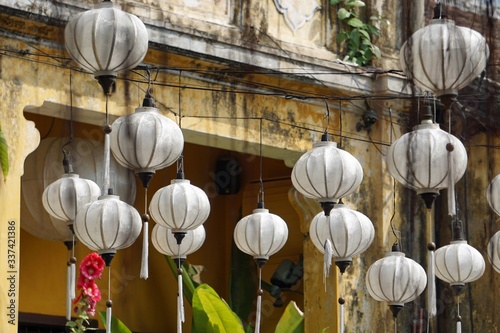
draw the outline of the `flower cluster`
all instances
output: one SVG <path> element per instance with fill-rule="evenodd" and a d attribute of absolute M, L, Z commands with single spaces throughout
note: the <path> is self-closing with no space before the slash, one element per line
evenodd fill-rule
<path fill-rule="evenodd" d="M 84 332 L 86 328 L 83 323 L 88 323 L 89 316 L 95 315 L 95 308 L 96 304 L 101 298 L 101 294 L 95 280 L 101 278 L 105 264 L 102 258 L 97 253 L 93 252 L 86 256 L 81 263 L 79 269 L 80 271 L 80 275 L 77 282 L 77 288 L 80 292 L 73 302 L 76 305 L 74 310 L 78 317 L 75 321 L 69 321 L 66 326 L 70 327 L 72 333 L 77 333 Z"/>

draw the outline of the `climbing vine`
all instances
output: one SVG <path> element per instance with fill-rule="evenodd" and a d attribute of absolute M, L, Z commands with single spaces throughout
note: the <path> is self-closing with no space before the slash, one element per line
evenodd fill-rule
<path fill-rule="evenodd" d="M 344 56 L 344 60 L 353 62 L 361 66 L 367 65 L 371 63 L 374 57 L 380 58 L 381 54 L 380 50 L 377 46 L 373 44 L 373 38 L 380 35 L 380 30 L 375 24 L 378 22 L 390 23 L 379 16 L 371 16 L 369 20 L 370 23 L 364 22 L 360 16 L 359 9 L 366 6 L 362 0 L 330 0 L 331 5 L 337 6 L 337 17 L 340 24 L 340 30 L 337 36 L 337 42 L 340 46 L 341 52 Z"/>
<path fill-rule="evenodd" d="M 4 180 L 4 182 L 6 178 L 9 170 L 8 149 L 7 142 L 5 137 L 1 128 L 1 123 L 0 125 L 0 163 L 3 175 Z"/>

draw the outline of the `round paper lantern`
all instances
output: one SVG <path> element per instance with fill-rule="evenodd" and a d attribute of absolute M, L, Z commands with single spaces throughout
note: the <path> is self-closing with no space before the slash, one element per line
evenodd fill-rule
<path fill-rule="evenodd" d="M 129 247 L 137 238 L 141 232 L 142 224 L 141 216 L 135 208 L 120 200 L 118 195 L 105 195 L 100 197 L 97 201 L 87 204 L 78 211 L 74 224 L 74 228 L 75 234 L 80 241 L 93 251 L 97 251 L 106 260 L 105 255 L 110 255 L 112 257 L 117 250 Z"/>
<path fill-rule="evenodd" d="M 154 227 L 152 231 L 152 242 L 155 248 L 161 253 L 169 256 L 175 259 L 186 259 L 187 256 L 197 251 L 204 243 L 206 236 L 204 225 L 201 225 L 194 229 L 186 231 L 186 234 L 182 240 L 181 244 L 178 244 L 177 239 L 170 229 L 169 229 L 157 224 Z"/>
<path fill-rule="evenodd" d="M 417 298 L 425 289 L 427 282 L 427 277 L 423 268 L 416 262 L 410 258 L 406 258 L 404 253 L 399 251 L 393 251 L 386 254 L 384 258 L 378 260 L 368 268 L 366 279 L 366 284 L 368 292 L 375 300 L 388 302 L 395 317 L 405 304 Z"/>
<path fill-rule="evenodd" d="M 440 129 L 438 124 L 425 120 L 421 124 L 416 126 L 413 131 L 405 134 L 391 145 L 386 157 L 387 167 L 392 176 L 399 182 L 405 186 L 416 191 L 424 199 L 429 209 L 440 190 L 448 187 L 451 175 L 454 183 L 458 182 L 466 171 L 467 163 L 467 155 L 465 147 L 458 138 Z M 450 174 L 450 160 L 453 169 Z M 450 143 L 454 149 L 449 151 Z"/>
<path fill-rule="evenodd" d="M 68 225 L 72 225 L 78 210 L 84 205 L 97 200 L 101 193 L 99 186 L 95 182 L 86 179 L 80 178 L 78 174 L 64 173 L 61 178 L 48 186 L 44 191 L 42 197 L 43 206 L 50 215 L 57 219 L 62 220 L 68 223 Z"/>
<path fill-rule="evenodd" d="M 148 183 L 155 171 L 166 167 L 172 164 L 178 160 L 183 150 L 184 142 L 183 135 L 180 128 L 175 122 L 164 116 L 160 112 L 156 107 L 150 106 L 144 106 L 136 109 L 135 113 L 121 117 L 115 120 L 112 125 L 111 140 L 111 149 L 115 158 L 121 165 L 134 170 L 143 183 L 144 187 L 148 187 Z"/>
<path fill-rule="evenodd" d="M 185 179 L 176 179 L 171 181 L 171 184 L 158 190 L 153 196 L 150 203 L 149 210 L 151 216 L 156 222 L 164 227 L 171 229 L 173 233 L 184 233 L 188 230 L 195 229 L 206 221 L 210 213 L 210 204 L 207 196 L 205 192 L 199 188 L 191 184 L 189 180 Z"/>
<path fill-rule="evenodd" d="M 493 235 L 488 244 L 487 251 L 489 260 L 496 272 L 500 273 L 500 231 L 499 231 Z"/>
<path fill-rule="evenodd" d="M 483 275 L 485 268 L 485 262 L 481 253 L 471 246 L 464 240 L 455 240 L 448 245 L 437 249 L 435 253 L 435 258 L 436 276 L 440 279 L 448 283 L 453 286 L 456 292 L 460 293 L 466 283 L 475 281 Z"/>
<path fill-rule="evenodd" d="M 70 19 L 65 29 L 65 45 L 70 57 L 85 70 L 93 74 L 98 79 L 106 94 L 111 93 L 111 89 L 118 72 L 132 69 L 142 62 L 148 50 L 148 35 L 145 25 L 135 16 L 122 11 L 119 6 L 109 1 L 105 1 L 98 4 L 92 9 L 78 14 Z"/>
<path fill-rule="evenodd" d="M 326 215 L 328 215 L 335 201 L 355 191 L 360 184 L 363 178 L 363 170 L 358 160 L 349 153 L 341 149 L 337 148 L 337 143 L 328 141 L 327 135 L 324 135 L 321 141 L 315 144 L 313 149 L 303 154 L 293 167 L 291 178 L 294 187 L 306 197 L 316 199 L 321 203 Z"/>
<path fill-rule="evenodd" d="M 459 90 L 467 86 L 485 69 L 489 55 L 489 49 L 483 36 L 478 32 L 466 27 L 456 26 L 454 21 L 447 19 L 436 18 L 430 21 L 429 25 L 415 32 L 403 46 L 400 52 L 400 63 L 405 74 L 422 90 L 432 92 L 438 96 L 445 95 L 457 95 Z"/>
<path fill-rule="evenodd" d="M 489 205 L 494 212 L 498 215 L 500 215 L 500 174 L 496 176 L 495 176 L 491 182 L 490 183 L 487 190 L 487 200 Z"/>
<path fill-rule="evenodd" d="M 352 257 L 360 254 L 367 250 L 374 238 L 375 231 L 372 223 L 368 217 L 361 213 L 350 209 L 346 205 L 340 204 L 331 209 L 329 216 L 325 216 L 324 212 L 321 212 L 314 217 L 310 225 L 309 233 L 311 240 L 315 246 L 320 252 L 324 253 L 325 242 L 328 240 L 332 243 L 333 257 L 342 274 L 352 261 Z"/>
<path fill-rule="evenodd" d="M 54 218 L 43 207 L 42 198 L 44 190 L 52 183 L 58 180 L 64 172 L 62 163 L 63 157 L 61 147 L 68 142 L 68 138 L 56 137 L 51 137 L 41 140 L 39 147 L 26 158 L 23 175 L 21 179 L 21 227 L 26 231 L 34 236 L 48 240 L 66 242 L 72 240 L 72 234 L 65 221 Z M 81 178 L 90 180 L 98 184 L 102 184 L 103 154 L 103 147 L 102 142 L 80 138 L 74 138 L 69 150 L 71 154 L 71 160 L 74 170 Z M 135 202 L 136 186 L 133 172 L 123 167 L 112 157 L 111 162 L 113 188 L 119 193 L 125 202 L 131 204 Z"/>
<path fill-rule="evenodd" d="M 288 230 L 286 222 L 282 218 L 277 215 L 270 213 L 268 209 L 262 208 L 256 208 L 253 213 L 242 218 L 237 224 L 234 230 L 234 240 L 237 247 L 243 252 L 253 257 L 258 262 L 265 262 L 272 255 L 279 251 L 286 243 L 288 236 Z"/>

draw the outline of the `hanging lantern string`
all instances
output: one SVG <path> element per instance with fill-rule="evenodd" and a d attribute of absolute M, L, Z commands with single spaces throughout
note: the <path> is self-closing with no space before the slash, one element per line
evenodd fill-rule
<path fill-rule="evenodd" d="M 263 178 L 262 173 L 263 175 L 263 132 L 262 134 L 263 128 L 263 118 L 260 118 L 259 129 L 259 183 L 258 204 L 263 206 L 259 208 L 265 208 L 263 207 L 264 201 L 264 193 Z"/>
<path fill-rule="evenodd" d="M 109 100 L 109 95 L 106 94 L 106 99 L 105 103 L 106 107 L 105 110 L 105 119 L 106 123 L 104 127 L 105 138 L 104 143 L 104 182 L 103 186 L 104 190 L 104 194 L 111 194 L 112 191 L 110 187 L 110 139 L 111 127 L 109 124 L 109 112 L 108 108 Z"/>
<path fill-rule="evenodd" d="M 263 295 L 262 286 L 262 268 L 259 264 L 259 271 L 258 286 L 257 305 L 256 314 L 255 333 L 260 333 L 261 320 L 262 304 L 262 293 Z"/>
<path fill-rule="evenodd" d="M 340 135 L 339 142 L 339 148 L 342 148 L 343 146 L 343 115 L 342 106 L 342 102 L 343 101 L 339 100 L 339 137 Z"/>
<path fill-rule="evenodd" d="M 436 246 L 433 239 L 433 233 L 434 225 L 432 215 L 430 210 L 427 210 L 426 219 L 429 225 L 428 232 L 428 236 L 429 242 L 427 246 L 428 252 L 427 265 L 427 276 L 428 280 L 427 285 L 427 305 L 428 315 L 429 319 L 433 317 L 437 314 L 436 295 L 435 267 L 435 252 Z M 430 327 L 430 319 L 427 322 L 428 332 Z"/>
<path fill-rule="evenodd" d="M 69 137 L 69 141 L 66 142 L 62 147 L 62 151 L 65 155 L 69 153 L 67 152 L 66 151 L 66 146 L 70 145 L 73 141 L 74 137 L 73 120 L 73 100 L 72 79 L 72 70 L 70 69 L 69 81 L 70 99 L 70 118 L 69 131 L 70 129 Z"/>
<path fill-rule="evenodd" d="M 179 123 L 179 127 L 182 128 L 182 122 L 181 105 L 181 86 L 182 70 L 179 70 L 178 85 L 178 103 Z"/>
<path fill-rule="evenodd" d="M 182 274 L 183 274 L 181 257 L 180 244 L 179 242 L 178 246 L 177 267 L 178 290 L 177 299 L 177 333 L 182 333 L 182 324 L 185 320 L 184 308 L 183 299 L 183 279 Z"/>
<path fill-rule="evenodd" d="M 330 112 L 328 103 L 326 99 L 326 97 L 324 100 L 326 108 L 326 113 L 324 117 L 324 120 L 326 120 L 326 126 L 325 124 L 324 134 L 326 135 L 328 134 L 328 130 L 330 125 Z"/>
<path fill-rule="evenodd" d="M 401 232 L 394 227 L 393 221 L 395 217 L 396 211 L 396 182 L 393 178 L 393 213 L 390 220 L 390 224 L 391 230 L 395 238 L 395 240 L 394 245 L 395 245 L 399 244 Z"/>

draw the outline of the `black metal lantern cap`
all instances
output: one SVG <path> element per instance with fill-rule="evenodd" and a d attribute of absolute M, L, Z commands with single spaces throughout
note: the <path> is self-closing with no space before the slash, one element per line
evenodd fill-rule
<path fill-rule="evenodd" d="M 105 95 L 111 95 L 115 90 L 115 86 L 116 76 L 112 75 L 104 75 L 100 76 L 97 76 L 96 78 L 101 86 Z"/>
<path fill-rule="evenodd" d="M 426 192 L 428 193 L 423 193 L 419 194 L 420 198 L 424 201 L 425 205 L 428 210 L 432 209 L 433 204 L 439 194 L 440 193 L 430 192 Z"/>
<path fill-rule="evenodd" d="M 339 269 L 342 274 L 344 274 L 347 268 L 352 264 L 352 260 L 341 260 L 339 261 L 335 261 L 335 264 Z"/>
<path fill-rule="evenodd" d="M 100 253 L 101 258 L 103 259 L 107 267 L 110 267 L 112 259 L 113 259 L 116 253 L 114 252 L 110 252 L 112 253 Z"/>
<path fill-rule="evenodd" d="M 325 216 L 330 216 L 330 213 L 333 208 L 335 204 L 336 203 L 332 201 L 329 201 L 325 202 L 321 202 L 320 205 L 322 208 L 324 212 Z"/>
<path fill-rule="evenodd" d="M 267 259 L 261 258 L 256 258 L 255 261 L 260 269 L 261 268 L 262 268 L 267 261 Z"/>
<path fill-rule="evenodd" d="M 454 291 L 457 297 L 458 296 L 461 294 L 465 287 L 465 284 L 455 284 L 451 286 Z"/>
<path fill-rule="evenodd" d="M 149 184 L 155 173 L 153 172 L 141 172 L 137 173 L 137 176 L 141 182 L 144 188 L 147 189 L 149 186 Z"/>
<path fill-rule="evenodd" d="M 173 232 L 173 235 L 176 240 L 178 245 L 180 245 L 185 236 L 186 236 L 187 232 Z"/>
<path fill-rule="evenodd" d="M 394 318 L 396 319 L 399 313 L 403 308 L 405 306 L 401 305 L 389 305 L 389 306 Z"/>

